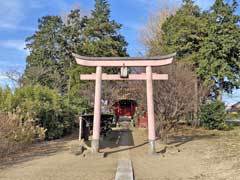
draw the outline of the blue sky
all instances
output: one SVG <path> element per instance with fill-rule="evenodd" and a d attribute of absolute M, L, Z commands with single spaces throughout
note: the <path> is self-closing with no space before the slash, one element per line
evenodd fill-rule
<path fill-rule="evenodd" d="M 63 15 L 69 12 L 72 8 L 79 7 L 84 14 L 89 14 L 94 4 L 94 0 L 1 0 L 0 11 L 0 85 L 4 86 L 10 81 L 4 76 L 4 72 L 12 69 L 16 69 L 19 71 L 23 71 L 25 67 L 25 60 L 28 52 L 24 50 L 25 44 L 24 45 L 25 38 L 32 35 L 36 31 L 38 17 L 39 18 L 46 15 Z M 139 31 L 146 23 L 150 14 L 156 10 L 157 5 L 160 0 L 109 0 L 111 7 L 111 18 L 115 20 L 123 25 L 121 32 L 125 37 L 129 44 L 128 51 L 131 56 L 138 56 L 144 54 L 144 48 L 139 41 Z M 225 96 L 225 101 L 230 102 L 240 101 L 240 91 L 235 91 L 231 97 Z M 199 4 L 202 9 L 207 9 L 212 4 L 214 0 L 197 0 L 196 3 Z M 181 0 L 171 0 L 172 4 L 177 4 L 181 2 Z"/>

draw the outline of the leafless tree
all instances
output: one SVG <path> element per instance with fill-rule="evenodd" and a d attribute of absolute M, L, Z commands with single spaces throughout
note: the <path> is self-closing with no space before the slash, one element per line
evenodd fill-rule
<path fill-rule="evenodd" d="M 20 86 L 20 84 L 21 72 L 15 69 L 12 69 L 8 70 L 8 71 L 4 73 L 6 77 L 10 80 L 14 87 L 15 88 Z"/>
<path fill-rule="evenodd" d="M 45 79 L 51 79 L 52 83 L 52 88 L 59 89 L 60 89 L 59 84 L 60 81 L 61 83 L 61 78 L 59 73 L 55 71 L 53 71 L 52 67 L 45 68 L 37 67 L 38 66 L 29 68 L 27 73 L 29 77 L 33 77 L 35 78 L 31 80 L 32 85 L 33 84 L 38 84 L 38 83 L 44 86 L 47 85 L 47 80 Z M 29 83 L 28 81 L 28 77 L 22 76 L 20 80 L 20 82 L 24 85 Z"/>
<path fill-rule="evenodd" d="M 160 136 L 163 141 L 166 142 L 168 132 L 177 125 L 180 120 L 184 118 L 188 114 L 194 113 L 194 109 L 196 101 L 196 94 L 197 92 L 197 96 L 202 95 L 202 91 L 200 88 L 196 93 L 195 85 L 196 80 L 196 76 L 189 66 L 185 64 L 175 62 L 173 65 L 167 67 L 155 69 L 156 72 L 161 73 L 165 73 L 169 74 L 169 80 L 165 81 L 156 81 L 154 84 L 154 92 L 155 114 L 157 122 L 157 132 Z"/>
<path fill-rule="evenodd" d="M 162 26 L 166 19 L 170 16 L 174 14 L 177 10 L 179 6 L 178 4 L 174 4 L 169 1 L 171 0 L 159 0 L 158 2 L 158 6 L 155 11 L 154 10 L 152 14 L 150 14 L 148 22 L 142 30 L 141 28 L 140 35 L 140 42 L 145 46 L 147 50 L 147 54 L 153 56 L 162 54 L 164 51 L 162 48 Z"/>

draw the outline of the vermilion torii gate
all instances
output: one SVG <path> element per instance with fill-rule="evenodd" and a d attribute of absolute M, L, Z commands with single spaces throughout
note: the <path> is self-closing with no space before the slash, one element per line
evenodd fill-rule
<path fill-rule="evenodd" d="M 76 60 L 77 64 L 84 66 L 96 67 L 96 73 L 92 74 L 84 74 L 80 75 L 80 80 L 95 80 L 95 93 L 94 112 L 94 116 L 93 133 L 91 147 L 93 153 L 98 152 L 99 148 L 100 127 L 101 109 L 101 84 L 102 80 L 145 80 L 147 88 L 147 101 L 148 123 L 148 129 L 149 151 L 151 153 L 155 153 L 155 126 L 154 113 L 153 90 L 153 85 L 152 80 L 168 80 L 168 74 L 160 74 L 152 73 L 152 67 L 162 66 L 171 64 L 175 54 L 165 55 L 167 56 L 147 57 L 137 57 L 133 58 L 123 57 L 86 57 L 75 54 L 73 54 Z M 129 76 L 123 77 L 119 74 L 102 74 L 102 67 L 146 67 L 146 73 L 136 74 L 130 74 Z"/>

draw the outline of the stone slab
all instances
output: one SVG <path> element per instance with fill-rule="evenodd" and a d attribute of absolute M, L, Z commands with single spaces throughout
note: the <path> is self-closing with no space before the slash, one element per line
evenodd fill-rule
<path fill-rule="evenodd" d="M 119 159 L 118 162 L 117 170 L 115 178 L 115 180 L 134 180 L 134 178 L 132 164 L 131 160 L 127 159 Z"/>

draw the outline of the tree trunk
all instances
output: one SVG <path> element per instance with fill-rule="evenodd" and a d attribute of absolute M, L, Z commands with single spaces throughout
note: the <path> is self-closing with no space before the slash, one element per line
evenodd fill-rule
<path fill-rule="evenodd" d="M 68 106 L 70 103 L 70 97 L 71 83 L 71 75 L 69 75 L 68 86 L 68 91 L 67 89 L 68 93 Z M 72 65 L 71 58 L 70 61 L 69 67 L 71 70 Z"/>
<path fill-rule="evenodd" d="M 218 92 L 217 100 L 220 101 L 222 101 L 222 97 L 223 91 L 222 89 L 219 89 Z"/>
<path fill-rule="evenodd" d="M 223 86 L 224 80 L 222 79 L 220 79 L 219 88 L 217 96 L 217 100 L 222 102 L 223 90 Z"/>
<path fill-rule="evenodd" d="M 198 93 L 198 78 L 196 77 L 194 85 L 195 96 L 194 99 L 194 115 L 193 120 L 194 118 L 193 127 L 195 128 L 199 126 L 200 124 L 198 117 L 199 102 Z"/>

